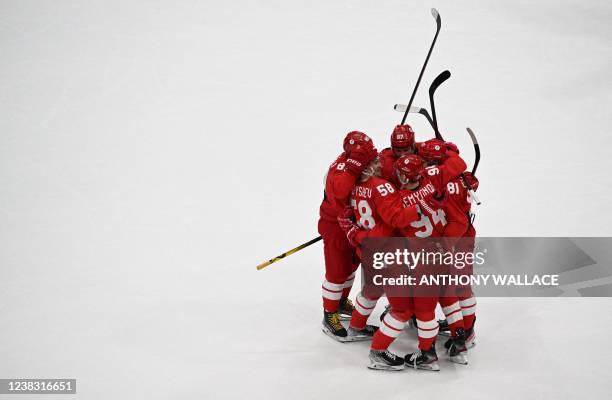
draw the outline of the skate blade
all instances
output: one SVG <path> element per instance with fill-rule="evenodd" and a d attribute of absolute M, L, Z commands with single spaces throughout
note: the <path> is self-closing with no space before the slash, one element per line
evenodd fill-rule
<path fill-rule="evenodd" d="M 440 371 L 440 368 L 438 363 L 437 361 L 429 364 L 417 366 L 418 369 L 429 371 Z"/>
<path fill-rule="evenodd" d="M 405 369 L 405 365 L 392 366 L 374 361 L 371 360 L 369 365 L 367 367 L 370 369 L 375 370 L 396 371 L 400 371 L 404 369 Z"/>
<path fill-rule="evenodd" d="M 449 338 L 451 336 L 449 331 L 439 331 L 438 336 L 438 338 Z"/>
<path fill-rule="evenodd" d="M 450 356 L 449 358 L 451 362 L 464 365 L 467 365 L 468 363 L 467 355 L 463 354 L 461 354 L 454 356 Z"/>
<path fill-rule="evenodd" d="M 410 368 L 428 371 L 440 371 L 440 367 L 437 361 L 428 364 L 424 364 L 418 365 L 416 367 L 412 364 L 406 364 L 406 366 Z"/>
<path fill-rule="evenodd" d="M 342 337 L 334 335 L 332 332 L 325 328 L 322 328 L 322 332 L 334 340 L 343 343 L 345 343 L 349 341 L 347 338 L 348 337 Z"/>
<path fill-rule="evenodd" d="M 373 337 L 371 336 L 366 336 L 360 335 L 354 336 L 348 335 L 345 341 L 348 342 L 365 341 L 372 340 Z"/>

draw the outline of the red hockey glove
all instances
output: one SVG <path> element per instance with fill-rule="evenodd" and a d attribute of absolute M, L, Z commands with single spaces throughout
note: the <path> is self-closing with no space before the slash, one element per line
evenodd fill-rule
<path fill-rule="evenodd" d="M 354 211 L 352 207 L 350 206 L 346 206 L 343 211 L 343 212 L 338 215 L 337 219 L 338 223 L 343 231 L 346 233 L 354 223 L 355 221 Z"/>
<path fill-rule="evenodd" d="M 359 233 L 360 229 L 357 225 L 353 224 L 352 225 L 346 232 L 346 235 L 349 242 L 353 247 L 358 247 L 359 245 L 360 244 L 356 242 L 356 235 Z"/>
<path fill-rule="evenodd" d="M 372 144 L 366 144 L 357 146 L 349 155 L 346 161 L 346 168 L 352 173 L 356 175 L 360 175 L 367 166 L 377 157 L 378 153 L 376 149 Z"/>
<path fill-rule="evenodd" d="M 469 185 L 468 187 L 472 187 L 470 188 L 475 191 L 478 189 L 479 183 L 478 179 L 470 172 L 463 172 L 463 177 L 466 183 L 466 186 Z"/>

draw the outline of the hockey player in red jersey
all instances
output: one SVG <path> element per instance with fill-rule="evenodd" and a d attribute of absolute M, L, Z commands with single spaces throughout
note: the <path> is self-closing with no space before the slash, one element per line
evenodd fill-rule
<path fill-rule="evenodd" d="M 370 356 L 370 369 L 402 369 L 405 363 L 420 369 L 439 370 L 434 344 L 438 331 L 438 324 L 435 318 L 435 310 L 438 300 L 437 296 L 420 296 L 410 297 L 408 290 L 404 296 L 387 296 L 391 307 L 382 320 L 381 329 L 374 335 Z M 421 218 L 400 230 L 402 236 L 417 238 L 441 237 L 446 221 L 442 205 L 437 198 L 447 183 L 465 169 L 465 162 L 452 152 L 448 165 L 434 170 L 424 168 L 422 159 L 415 155 L 406 155 L 399 158 L 395 165 L 396 176 L 401 183 L 400 192 L 405 206 L 418 206 Z M 414 313 L 416 317 L 419 341 L 418 350 L 402 359 L 387 351 L 388 347 L 402 331 L 408 320 Z M 451 360 L 456 361 L 456 357 L 452 355 Z"/>
<path fill-rule="evenodd" d="M 471 204 L 467 185 L 474 183 L 477 189 L 478 181 L 468 172 L 464 172 L 444 185 L 447 196 L 447 201 L 444 208 L 447 223 L 442 234 L 447 238 L 446 246 L 450 248 L 458 247 L 454 250 L 464 252 L 473 250 L 473 239 L 475 232 L 472 227 L 469 214 Z M 464 348 L 473 347 L 474 333 L 473 327 L 475 318 L 475 300 L 470 287 L 447 287 L 440 300 L 441 307 L 446 317 L 446 324 L 450 329 L 452 338 L 447 341 L 445 346 L 451 354 L 463 352 Z M 418 150 L 420 154 L 433 169 L 445 165 L 446 159 L 446 154 L 449 149 L 448 144 L 435 140 L 422 143 Z M 458 326 L 456 322 L 459 314 L 462 318 L 462 326 Z M 457 151 L 453 144 L 452 151 Z M 461 273 L 468 273 L 465 269 Z"/>
<path fill-rule="evenodd" d="M 378 154 L 381 161 L 381 177 L 391 182 L 395 185 L 399 187 L 399 183 L 396 176 L 394 168 L 395 161 L 401 156 L 415 153 L 415 134 L 410 125 L 397 125 L 392 132 L 390 140 L 391 144 L 391 148 L 385 148 Z"/>
<path fill-rule="evenodd" d="M 352 313 L 353 307 L 348 297 L 359 261 L 354 248 L 348 241 L 346 235 L 339 225 L 337 218 L 348 203 L 349 196 L 356 181 L 368 164 L 377 157 L 377 151 L 371 139 L 362 132 L 354 131 L 348 133 L 344 140 L 343 151 L 331 165 L 326 176 L 324 198 L 320 208 L 320 218 L 318 224 L 318 230 L 323 239 L 325 263 L 325 278 L 322 285 L 322 292 L 324 313 L 323 330 L 337 337 L 347 337 L 347 332 L 340 322 L 339 310 L 348 316 Z"/>
<path fill-rule="evenodd" d="M 351 244 L 358 248 L 363 238 L 368 237 L 387 237 L 396 229 L 405 227 L 420 218 L 415 206 L 405 207 L 394 186 L 389 182 L 379 177 L 380 169 L 380 163 L 378 159 L 372 162 L 363 172 L 359 180 L 352 191 L 351 200 L 352 209 L 347 210 L 356 217 L 356 225 L 348 215 L 343 215 L 338 218 L 339 225 L 344 229 Z M 363 340 L 371 338 L 374 332 L 373 327 L 367 326 L 366 322 L 378 299 L 382 295 L 382 291 L 377 291 L 373 293 L 365 293 L 363 291 L 358 294 L 346 338 L 338 338 L 337 335 L 332 336 L 329 331 L 325 333 L 341 341 Z"/>
<path fill-rule="evenodd" d="M 448 222 L 443 234 L 449 238 L 453 238 L 456 242 L 456 250 L 462 252 L 472 252 L 474 248 L 476 232 L 473 225 L 471 210 L 472 198 L 468 188 L 477 191 L 479 184 L 478 179 L 469 172 L 464 172 L 461 176 L 453 180 L 447 184 L 448 201 L 445 208 Z M 475 344 L 475 334 L 474 327 L 476 316 L 476 300 L 473 294 L 471 287 L 458 287 L 456 294 L 463 317 L 465 328 L 465 340 L 467 348 L 472 348 Z M 464 273 L 472 274 L 472 264 L 468 264 Z M 453 344 L 450 340 L 444 345 L 449 349 Z"/>

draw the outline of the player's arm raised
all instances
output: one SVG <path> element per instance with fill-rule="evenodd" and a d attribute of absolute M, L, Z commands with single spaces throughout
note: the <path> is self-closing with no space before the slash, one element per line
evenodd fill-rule
<path fill-rule="evenodd" d="M 442 183 L 445 185 L 453 179 L 454 179 L 467 169 L 467 165 L 463 159 L 459 155 L 459 154 L 451 150 L 447 150 L 446 154 L 447 158 L 440 167 L 442 171 Z"/>
<path fill-rule="evenodd" d="M 468 166 L 455 150 L 457 146 L 450 144 L 438 139 L 432 139 L 420 144 L 418 148 L 418 155 L 431 165 L 427 169 L 427 173 L 437 187 L 438 190 L 442 190 L 450 181 L 458 177 Z"/>

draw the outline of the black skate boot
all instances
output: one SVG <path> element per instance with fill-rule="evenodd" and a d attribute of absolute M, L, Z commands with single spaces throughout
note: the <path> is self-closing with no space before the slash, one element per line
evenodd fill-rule
<path fill-rule="evenodd" d="M 475 339 L 476 337 L 474 329 L 476 318 L 474 318 L 474 321 L 471 328 L 467 329 L 466 330 L 466 337 L 465 341 L 466 343 L 466 347 L 469 349 L 473 348 L 476 344 Z"/>
<path fill-rule="evenodd" d="M 354 306 L 351 300 L 347 298 L 343 298 L 340 302 L 338 311 L 339 319 L 342 321 L 350 320 L 352 313 L 354 309 Z"/>
<path fill-rule="evenodd" d="M 437 335 L 444 337 L 450 337 L 450 329 L 448 323 L 446 319 L 440 319 L 442 320 L 438 320 L 439 328 L 439 334 Z"/>
<path fill-rule="evenodd" d="M 330 312 L 324 311 L 323 325 L 322 330 L 325 334 L 338 341 L 343 342 L 347 341 L 347 331 L 342 325 L 339 319 L 337 312 Z"/>
<path fill-rule="evenodd" d="M 438 359 L 435 348 L 435 344 L 433 344 L 429 350 L 423 352 L 423 351 L 418 348 L 416 352 L 409 354 L 407 354 L 404 359 L 406 365 L 415 369 L 420 369 L 432 371 L 439 371 L 440 369 L 438 362 Z"/>
<path fill-rule="evenodd" d="M 473 327 L 471 328 L 466 330 L 465 334 L 466 336 L 465 342 L 467 350 L 473 348 L 476 344 L 475 339 L 476 337 L 475 332 Z"/>
<path fill-rule="evenodd" d="M 371 340 L 374 334 L 379 328 L 379 327 L 371 325 L 366 325 L 362 330 L 358 330 L 349 326 L 347 330 L 347 341 L 358 341 Z"/>
<path fill-rule="evenodd" d="M 460 364 L 467 365 L 468 363 L 467 355 L 468 351 L 467 350 L 465 336 L 466 338 L 466 332 L 462 328 L 458 328 L 456 332 L 456 337 L 448 339 L 444 346 L 446 349 L 449 356 L 450 361 Z"/>
<path fill-rule="evenodd" d="M 405 368 L 403 358 L 392 353 L 387 350 L 370 350 L 369 358 L 370 362 L 368 366 L 369 369 L 399 371 Z"/>

